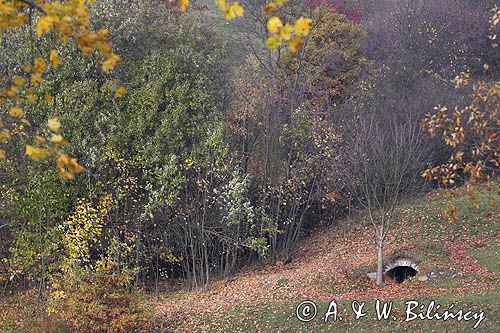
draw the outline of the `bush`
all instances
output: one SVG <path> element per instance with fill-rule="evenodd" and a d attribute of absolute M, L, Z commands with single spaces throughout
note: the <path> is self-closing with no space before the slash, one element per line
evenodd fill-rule
<path fill-rule="evenodd" d="M 49 303 L 49 312 L 65 320 L 74 331 L 95 332 L 124 332 L 137 331 L 146 323 L 148 316 L 144 308 L 140 306 L 137 294 L 131 291 L 131 286 L 133 278 L 133 272 L 126 270 L 119 271 L 111 261 L 100 261 L 95 267 L 73 268 L 66 273 L 56 278 L 53 284 L 53 289 Z"/>

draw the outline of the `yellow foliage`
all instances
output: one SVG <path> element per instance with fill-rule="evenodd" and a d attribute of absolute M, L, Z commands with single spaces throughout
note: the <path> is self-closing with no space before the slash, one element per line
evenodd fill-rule
<path fill-rule="evenodd" d="M 14 76 L 13 79 L 12 79 L 15 85 L 20 88 L 24 86 L 25 82 L 24 84 L 24 79 L 22 77 L 18 76 Z"/>
<path fill-rule="evenodd" d="M 265 8 L 265 12 L 266 14 L 270 14 L 276 10 L 278 9 L 275 3 L 270 3 L 268 4 L 267 4 Z"/>
<path fill-rule="evenodd" d="M 270 34 L 277 34 L 283 26 L 283 24 L 281 20 L 278 17 L 274 16 L 269 19 L 267 24 L 267 28 Z"/>
<path fill-rule="evenodd" d="M 277 1 L 273 1 L 267 4 L 265 8 L 265 12 L 266 14 L 270 14 L 278 9 L 288 1 L 289 0 L 275 0 Z"/>
<path fill-rule="evenodd" d="M 123 96 L 127 93 L 127 89 L 124 87 L 119 87 L 116 91 L 114 97 L 115 99 L 119 99 L 125 97 Z"/>
<path fill-rule="evenodd" d="M 216 3 L 219 9 L 226 19 L 231 20 L 244 15 L 244 8 L 240 6 L 237 2 L 231 4 L 227 4 L 225 0 L 215 0 Z"/>
<path fill-rule="evenodd" d="M 286 41 L 288 41 L 292 38 L 294 27 L 289 24 L 285 24 L 285 25 L 279 32 L 279 37 Z"/>
<path fill-rule="evenodd" d="M 3 130 L 0 130 L 0 143 L 7 143 L 10 137 L 10 133 L 9 130 L 5 129 L 1 129 Z"/>
<path fill-rule="evenodd" d="M 60 177 L 66 180 L 73 180 L 76 174 L 85 172 L 85 168 L 79 165 L 75 158 L 70 158 L 66 155 L 61 152 L 60 151 L 56 163 L 59 170 Z"/>
<path fill-rule="evenodd" d="M 291 40 L 288 45 L 288 48 L 290 52 L 295 53 L 302 47 L 303 43 L 302 39 L 298 38 L 295 38 Z"/>
<path fill-rule="evenodd" d="M 47 104 L 51 104 L 53 100 L 53 96 L 47 95 L 45 97 L 44 95 L 44 100 Z"/>
<path fill-rule="evenodd" d="M 30 156 L 34 161 L 37 161 L 51 156 L 51 152 L 43 148 L 38 148 L 30 145 L 26 145 L 26 155 Z"/>
<path fill-rule="evenodd" d="M 15 29 L 32 22 L 37 17 L 27 17 L 35 12 L 40 13 L 34 28 L 37 36 L 41 38 L 50 33 L 64 44 L 71 40 L 75 42 L 79 50 L 86 56 L 97 56 L 102 70 L 106 73 L 112 71 L 120 60 L 120 56 L 113 52 L 110 44 L 109 33 L 105 29 L 94 32 L 90 30 L 91 23 L 89 5 L 95 0 L 74 0 L 56 1 L 40 0 L 30 1 L 8 0 L 0 0 L 0 36 L 9 29 Z M 36 103 L 37 97 L 31 86 L 24 90 L 20 89 L 28 85 L 38 86 L 43 82 L 48 62 L 51 68 L 56 69 L 63 63 L 57 51 L 52 50 L 48 56 L 35 58 L 32 65 L 21 66 L 27 75 L 26 79 L 18 75 L 12 78 L 13 85 L 5 87 L 0 90 L 0 98 L 22 100 L 30 104 Z M 300 18 L 293 26 L 289 24 L 284 25 L 279 18 L 275 17 L 267 26 L 271 35 L 267 41 L 267 47 L 274 50 L 278 49 L 284 41 L 290 41 L 288 48 L 291 52 L 295 52 L 304 44 L 300 37 L 308 35 L 311 19 Z M 32 146 L 26 146 L 26 153 L 35 160 L 50 156 L 60 157 L 61 153 L 57 150 L 57 145 L 66 144 L 61 135 L 53 135 L 50 140 L 44 142 L 44 148 L 36 148 Z M 214 0 L 219 9 L 226 19 L 231 20 L 244 16 L 244 8 L 237 2 L 230 3 L 223 0 Z M 62 176 L 66 178 L 72 178 L 77 171 L 84 170 L 76 162 L 70 159 L 65 165 L 71 172 L 63 172 Z M 267 14 L 275 11 L 287 2 L 287 0 L 277 0 L 268 2 L 264 10 Z M 23 124 L 19 127 L 30 126 L 29 122 L 24 118 L 24 112 L 21 108 L 15 107 L 10 110 L 11 117 L 21 118 Z M 61 133 L 60 123 L 55 119 L 51 119 L 47 125 L 52 133 Z M 182 11 L 186 11 L 189 6 L 189 0 L 177 0 Z M 0 140 L 5 142 L 9 140 L 11 134 L 2 129 Z M 115 94 L 115 98 L 122 98 L 126 92 L 126 88 L 119 88 Z M 52 97 L 45 97 L 46 102 L 51 103 Z"/>
<path fill-rule="evenodd" d="M 304 44 L 302 37 L 308 36 L 310 32 L 312 20 L 307 18 L 300 17 L 293 26 L 289 24 L 283 24 L 280 18 L 273 16 L 267 21 L 267 29 L 270 35 L 266 43 L 267 48 L 274 50 L 278 49 L 283 43 L 283 41 L 289 41 L 288 50 L 293 53 L 297 52 Z"/>
<path fill-rule="evenodd" d="M 51 16 L 44 16 L 39 19 L 39 20 L 37 24 L 37 35 L 40 36 L 51 31 L 53 28 L 55 19 Z"/>
<path fill-rule="evenodd" d="M 29 104 L 33 104 L 35 103 L 37 98 L 36 95 L 29 93 L 27 93 L 26 98 L 26 99 Z"/>
<path fill-rule="evenodd" d="M 59 133 L 62 129 L 61 130 L 61 125 L 58 119 L 56 118 L 50 118 L 47 123 L 48 127 L 52 132 Z"/>
<path fill-rule="evenodd" d="M 85 200 L 79 200 L 78 204 L 72 216 L 65 222 L 66 230 L 63 241 L 66 252 L 66 261 L 63 267 L 66 270 L 76 263 L 87 263 L 90 259 L 90 252 L 92 245 L 96 243 L 101 234 L 104 223 L 104 219 L 109 212 L 112 202 L 112 196 L 109 194 L 103 198 L 99 206 L 95 207 Z"/>
<path fill-rule="evenodd" d="M 44 59 L 39 57 L 34 60 L 34 64 L 32 68 L 31 78 L 31 82 L 35 85 L 39 85 L 43 80 L 43 75 L 46 69 L 46 65 Z"/>
<path fill-rule="evenodd" d="M 112 69 L 113 70 L 116 65 L 121 58 L 117 55 L 113 53 L 110 57 L 100 64 L 102 69 L 105 73 L 109 73 Z"/>
<path fill-rule="evenodd" d="M 58 51 L 52 50 L 49 57 L 50 63 L 53 68 L 58 68 L 62 63 L 62 61 L 59 56 L 57 52 Z"/>
<path fill-rule="evenodd" d="M 179 5 L 181 6 L 181 10 L 184 12 L 186 12 L 189 6 L 189 0 L 178 0 Z"/>
<path fill-rule="evenodd" d="M 24 112 L 20 107 L 16 106 L 15 107 L 11 107 L 9 111 L 9 115 L 13 117 L 20 118 L 24 115 Z"/>
<path fill-rule="evenodd" d="M 66 142 L 62 136 L 63 135 L 57 134 L 53 134 L 51 137 L 50 141 L 55 144 L 58 145 L 64 145 L 68 143 Z"/>
<path fill-rule="evenodd" d="M 281 47 L 281 42 L 278 36 L 272 36 L 270 37 L 269 37 L 266 43 L 267 48 L 271 49 L 272 50 L 276 50 L 280 45 Z"/>
<path fill-rule="evenodd" d="M 450 222 L 448 223 L 455 224 L 458 220 L 459 218 L 456 207 L 455 205 L 449 205 L 443 210 L 443 214 L 445 218 Z"/>
<path fill-rule="evenodd" d="M 301 37 L 304 36 L 308 36 L 310 31 L 312 20 L 308 18 L 304 18 L 302 17 L 298 19 L 295 24 L 295 33 L 296 35 Z"/>

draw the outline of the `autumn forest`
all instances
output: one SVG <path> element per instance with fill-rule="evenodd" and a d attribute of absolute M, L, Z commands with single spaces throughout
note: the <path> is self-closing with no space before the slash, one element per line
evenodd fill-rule
<path fill-rule="evenodd" d="M 325 332 L 337 329 L 359 332 L 431 331 L 430 321 L 353 319 L 353 312 L 338 312 L 349 320 L 301 319 L 300 301 L 317 300 L 317 307 L 347 309 L 353 300 L 393 300 L 403 310 L 407 299 L 435 300 L 485 312 L 469 322 L 446 321 L 445 331 L 465 332 L 476 324 L 476 331 L 493 332 L 500 325 L 499 280 L 500 219 L 498 174 L 500 163 L 500 55 L 499 51 L 500 9 L 496 1 L 482 0 L 75 0 L 0 0 L 0 332 Z"/>

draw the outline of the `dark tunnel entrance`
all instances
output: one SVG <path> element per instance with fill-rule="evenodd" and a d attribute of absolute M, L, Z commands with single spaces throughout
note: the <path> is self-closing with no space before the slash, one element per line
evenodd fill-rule
<path fill-rule="evenodd" d="M 417 272 L 418 271 L 409 266 L 396 266 L 386 272 L 386 275 L 391 278 L 398 283 L 402 283 L 407 278 L 416 276 Z"/>

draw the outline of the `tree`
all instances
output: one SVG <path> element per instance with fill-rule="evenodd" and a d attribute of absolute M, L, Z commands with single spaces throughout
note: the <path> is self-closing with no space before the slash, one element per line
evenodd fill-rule
<path fill-rule="evenodd" d="M 262 15 L 257 9 L 251 11 L 255 16 L 247 15 L 238 27 L 241 39 L 251 44 L 247 64 L 240 69 L 232 88 L 234 92 L 227 120 L 228 141 L 231 145 L 230 150 L 236 152 L 243 169 L 251 175 L 255 206 L 259 208 L 257 215 L 262 236 L 268 239 L 270 260 L 274 261 L 280 258 L 285 262 L 290 261 L 294 247 L 304 229 L 311 223 L 312 209 L 319 211 L 333 197 L 329 180 L 331 159 L 335 158 L 335 146 L 340 145 L 340 138 L 336 134 L 336 125 L 332 120 L 335 107 L 350 98 L 355 81 L 361 76 L 365 63 L 359 52 L 360 42 L 363 34 L 359 26 L 329 8 L 320 7 L 309 14 L 315 23 L 305 41 L 300 53 L 293 53 L 283 47 L 276 52 L 266 52 L 256 47 L 265 39 Z M 290 12 L 285 15 L 293 16 L 294 10 L 301 11 L 303 7 L 289 6 Z"/>
<path fill-rule="evenodd" d="M 353 126 L 350 142 L 346 151 L 347 159 L 344 169 L 348 187 L 362 207 L 367 210 L 377 249 L 377 268 L 376 281 L 377 285 L 383 285 L 383 254 L 384 242 L 391 229 L 396 205 L 400 199 L 412 189 L 418 179 L 415 175 L 422 166 L 417 163 L 422 161 L 423 150 L 421 146 L 419 127 L 413 122 L 400 123 L 394 120 L 388 122 L 380 120 L 373 115 L 369 115 L 362 118 L 357 125 Z"/>
<path fill-rule="evenodd" d="M 100 67 L 106 73 L 112 71 L 121 59 L 112 49 L 108 29 L 102 29 L 95 32 L 91 30 L 90 5 L 93 1 L 68 0 L 63 2 L 52 2 L 44 0 L 23 1 L 19 0 L 7 0 L 1 2 L 0 13 L 0 38 L 7 30 L 26 28 L 31 32 L 30 45 L 33 45 L 34 31 L 39 38 L 45 38 L 52 32 L 56 40 L 66 45 L 71 39 L 83 54 L 89 57 L 96 56 Z M 53 49 L 39 56 L 31 55 L 31 63 L 24 66 L 22 71 L 17 71 L 0 86 L 0 105 L 9 110 L 6 123 L 0 121 L 0 143 L 7 143 L 13 134 L 26 135 L 24 128 L 31 126 L 30 118 L 23 108 L 25 104 L 33 103 L 36 99 L 36 89 L 43 81 L 48 69 L 56 69 L 63 63 L 57 50 Z M 62 178 L 71 180 L 75 178 L 75 174 L 82 173 L 86 170 L 79 165 L 76 159 L 68 157 L 63 148 L 67 143 L 62 134 L 62 128 L 58 119 L 52 118 L 47 121 L 48 132 L 35 135 L 35 145 L 26 145 L 26 154 L 36 161 L 50 157 L 55 157 L 57 167 Z M 268 31 L 270 35 L 267 46 L 272 49 L 277 49 L 287 42 L 290 50 L 297 51 L 303 43 L 302 38 L 309 34 L 311 20 L 301 17 L 293 24 L 283 24 L 277 16 L 271 16 L 268 22 Z M 244 15 L 244 9 L 236 2 L 228 3 L 224 0 L 215 0 L 216 5 L 227 20 L 232 20 Z M 286 0 L 269 2 L 265 7 L 265 12 L 270 15 L 286 3 Z M 178 0 L 179 5 L 184 13 L 189 8 L 189 0 Z M 117 89 L 117 96 L 123 95 L 127 91 L 123 86 Z M 0 159 L 6 158 L 6 150 L 0 148 Z"/>
<path fill-rule="evenodd" d="M 496 176 L 500 163 L 499 129 L 500 125 L 499 109 L 500 101 L 500 81 L 494 79 L 491 73 L 496 73 L 496 69 L 485 63 L 483 67 L 486 74 L 485 79 L 473 80 L 470 74 L 464 73 L 455 77 L 451 82 L 457 89 L 465 90 L 468 95 L 468 104 L 464 107 L 451 110 L 444 106 L 435 107 L 436 112 L 427 114 L 423 124 L 424 129 L 433 137 L 439 136 L 452 150 L 448 162 L 429 168 L 421 174 L 430 181 L 434 181 L 445 186 L 466 183 L 470 197 L 475 198 L 474 183 L 481 181 L 489 181 Z M 496 41 L 500 21 L 500 8 L 495 6 L 492 10 L 492 16 L 489 22 L 489 37 L 492 49 L 498 47 Z M 453 224 L 459 217 L 454 205 L 445 208 L 444 215 Z M 496 202 L 492 201 L 490 205 L 494 206 Z"/>

